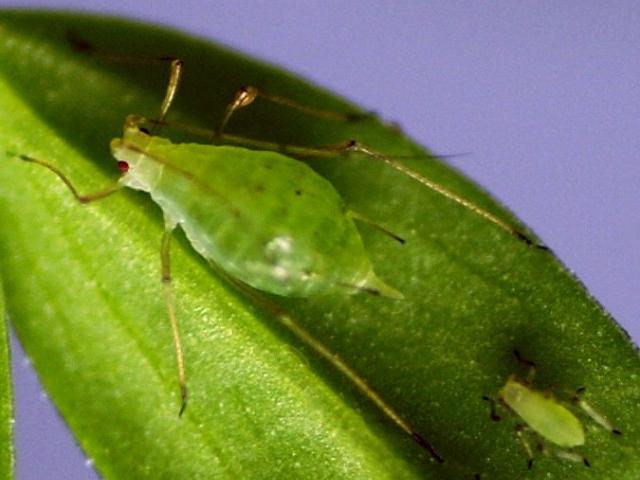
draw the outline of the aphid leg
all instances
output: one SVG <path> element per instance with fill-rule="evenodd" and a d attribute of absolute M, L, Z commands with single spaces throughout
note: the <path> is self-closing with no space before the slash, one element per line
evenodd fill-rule
<path fill-rule="evenodd" d="M 613 426 L 610 421 L 597 411 L 581 397 L 587 388 L 581 387 L 577 389 L 577 390 L 572 400 L 577 405 L 595 422 L 603 428 L 615 435 L 622 435 L 621 431 Z"/>
<path fill-rule="evenodd" d="M 517 349 L 513 349 L 513 353 L 517 360 L 524 365 L 528 366 L 529 370 L 526 381 L 528 384 L 532 383 L 534 377 L 536 372 L 536 364 L 532 361 L 523 357 Z"/>
<path fill-rule="evenodd" d="M 269 312 L 284 326 L 302 342 L 327 361 L 350 381 L 398 427 L 412 438 L 418 445 L 427 450 L 434 460 L 443 464 L 444 460 L 427 439 L 413 429 L 409 423 L 398 413 L 375 391 L 367 383 L 359 374 L 336 354 L 304 328 L 284 309 L 245 284 L 230 276 L 211 260 L 210 265 L 221 277 L 225 279 L 240 292 L 259 306 Z"/>
<path fill-rule="evenodd" d="M 382 225 L 366 217 L 359 213 L 352 210 L 348 210 L 346 215 L 352 218 L 352 219 L 357 220 L 370 226 L 376 229 L 382 233 L 388 236 L 401 244 L 405 244 L 406 243 L 404 239 L 396 234 L 392 232 Z"/>
<path fill-rule="evenodd" d="M 96 48 L 83 39 L 75 36 L 71 31 L 68 36 L 69 41 L 75 49 L 83 53 L 102 59 L 114 62 L 132 64 L 170 64 L 170 75 L 165 96 L 162 102 L 160 111 L 159 120 L 164 120 L 171 105 L 174 99 L 179 85 L 184 64 L 183 60 L 173 56 L 149 57 L 145 56 L 129 55 L 106 51 Z"/>
<path fill-rule="evenodd" d="M 170 322 L 175 353 L 181 400 L 179 415 L 181 417 L 185 410 L 187 405 L 188 395 L 183 351 L 175 311 L 174 301 L 172 291 L 172 282 L 170 258 L 170 249 L 171 237 L 176 225 L 174 221 L 165 216 L 165 227 L 161 244 L 161 277 L 168 316 Z"/>
<path fill-rule="evenodd" d="M 486 401 L 490 404 L 490 418 L 491 420 L 496 422 L 501 420 L 502 418 L 497 414 L 496 401 L 494 398 L 489 397 L 483 394 L 482 399 Z"/>
<path fill-rule="evenodd" d="M 164 61 L 170 61 L 170 76 L 165 96 L 161 105 L 160 115 L 159 120 L 164 120 L 175 97 L 181 77 L 184 63 L 181 59 L 165 57 Z"/>
<path fill-rule="evenodd" d="M 591 465 L 588 459 L 585 457 L 569 450 L 553 450 L 553 454 L 559 458 L 577 463 L 582 463 L 589 468 Z"/>
<path fill-rule="evenodd" d="M 527 460 L 527 465 L 529 470 L 533 468 L 534 456 L 533 451 L 530 445 L 523 432 L 527 430 L 527 425 L 520 423 L 515 426 L 516 434 L 521 442 L 527 454 L 528 459 Z"/>
<path fill-rule="evenodd" d="M 380 160 L 392 168 L 404 174 L 430 189 L 472 211 L 478 215 L 493 223 L 526 244 L 544 250 L 548 250 L 547 247 L 536 242 L 531 239 L 525 234 L 474 203 L 456 194 L 437 183 L 427 178 L 398 161 L 398 160 L 380 153 L 354 140 L 351 140 L 335 147 L 337 151 L 362 153 L 374 159 Z"/>
<path fill-rule="evenodd" d="M 120 190 L 123 187 L 118 181 L 102 190 L 87 194 L 79 194 L 77 189 L 64 173 L 54 165 L 45 161 L 23 154 L 15 154 L 11 153 L 11 155 L 15 156 L 21 160 L 42 166 L 48 169 L 61 179 L 71 192 L 77 201 L 83 204 L 102 199 Z"/>
<path fill-rule="evenodd" d="M 349 121 L 358 120 L 374 116 L 372 113 L 368 113 L 350 112 L 346 113 L 320 109 L 301 103 L 286 97 L 275 95 L 260 89 L 254 86 L 246 85 L 248 86 L 241 86 L 235 93 L 233 98 L 226 108 L 222 119 L 219 125 L 214 129 L 214 138 L 220 138 L 234 113 L 240 109 L 253 104 L 256 99 L 261 98 L 267 101 L 300 111 L 311 116 L 340 121 Z"/>

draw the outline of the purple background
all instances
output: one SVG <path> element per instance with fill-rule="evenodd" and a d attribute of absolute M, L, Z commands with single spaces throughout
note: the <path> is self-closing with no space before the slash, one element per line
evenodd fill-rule
<path fill-rule="evenodd" d="M 311 1 L 171 1 L 133 2 L 125 0 L 95 1 L 23 1 L 32 6 L 62 7 L 116 13 L 171 25 L 224 43 L 286 67 L 379 112 L 384 118 L 396 120 L 418 141 L 441 153 L 473 152 L 453 162 L 500 199 L 533 228 L 638 343 L 640 339 L 640 251 L 637 240 L 640 235 L 640 82 L 640 4 L 636 1 L 527 2 Z M 14 368 L 17 404 L 16 440 L 19 480 L 96 478 L 50 404 L 44 398 L 34 374 L 18 347 L 14 344 Z"/>

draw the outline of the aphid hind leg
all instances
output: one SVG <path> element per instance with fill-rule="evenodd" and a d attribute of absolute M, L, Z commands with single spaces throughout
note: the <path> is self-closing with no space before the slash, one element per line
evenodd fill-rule
<path fill-rule="evenodd" d="M 368 384 L 358 373 L 336 354 L 304 328 L 284 309 L 253 289 L 229 275 L 213 262 L 209 261 L 210 266 L 223 278 L 242 294 L 251 300 L 258 306 L 271 313 L 278 321 L 301 341 L 329 363 L 355 385 L 359 391 L 363 394 L 378 408 L 398 427 L 408 435 L 419 445 L 426 450 L 436 462 L 443 463 L 444 459 L 424 436 L 414 430 L 408 422 L 398 413 L 375 391 Z"/>
<path fill-rule="evenodd" d="M 29 163 L 33 163 L 41 166 L 53 172 L 68 188 L 78 202 L 85 204 L 105 198 L 118 191 L 123 187 L 118 181 L 104 189 L 88 194 L 80 194 L 75 186 L 67 176 L 56 166 L 48 162 L 23 154 L 14 154 L 9 154 L 15 156 L 21 160 Z"/>
<path fill-rule="evenodd" d="M 241 109 L 254 103 L 258 98 L 302 112 L 308 115 L 331 120 L 344 121 L 351 121 L 371 117 L 373 113 L 367 113 L 349 112 L 345 113 L 328 110 L 320 109 L 301 103 L 287 97 L 272 94 L 256 87 L 257 86 L 247 85 L 239 88 L 235 93 L 233 98 L 226 108 L 223 117 L 221 121 L 214 131 L 214 138 L 220 138 L 234 113 Z"/>
<path fill-rule="evenodd" d="M 582 398 L 586 388 L 584 387 L 579 387 L 576 391 L 572 399 L 573 402 L 584 411 L 585 414 L 589 416 L 592 420 L 606 430 L 617 436 L 621 436 L 622 432 L 617 428 L 614 427 L 609 420 L 597 411 L 588 403 Z"/>
<path fill-rule="evenodd" d="M 175 313 L 175 308 L 172 287 L 172 281 L 170 255 L 170 251 L 171 237 L 177 223 L 166 217 L 165 218 L 165 227 L 162 238 L 161 245 L 161 278 L 168 317 L 170 322 L 174 347 L 180 392 L 181 403 L 179 413 L 180 418 L 186 409 L 188 398 L 188 393 L 186 381 L 186 375 L 183 351 L 178 325 Z"/>
<path fill-rule="evenodd" d="M 525 234 L 498 217 L 470 201 L 451 191 L 440 184 L 431 180 L 406 166 L 396 158 L 382 154 L 363 144 L 355 140 L 350 140 L 336 145 L 327 147 L 324 149 L 336 151 L 336 153 L 351 152 L 363 154 L 371 158 L 381 161 L 390 167 L 406 175 L 426 187 L 471 211 L 489 221 L 499 227 L 526 244 L 544 250 L 549 250 L 546 246 L 540 244 L 531 239 Z"/>
<path fill-rule="evenodd" d="M 527 455 L 527 466 L 530 471 L 533 467 L 534 459 L 534 454 L 530 444 L 525 435 L 528 428 L 526 424 L 519 423 L 515 425 L 515 430 L 516 434 L 522 445 Z"/>
<path fill-rule="evenodd" d="M 589 460 L 585 457 L 581 455 L 570 450 L 563 450 L 560 449 L 551 451 L 554 455 L 559 458 L 577 463 L 583 463 L 586 467 L 591 467 Z"/>

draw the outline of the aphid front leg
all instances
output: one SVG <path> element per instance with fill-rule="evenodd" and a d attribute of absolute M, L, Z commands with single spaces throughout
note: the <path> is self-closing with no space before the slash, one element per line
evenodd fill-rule
<path fill-rule="evenodd" d="M 46 168 L 51 171 L 63 181 L 78 202 L 85 204 L 105 198 L 118 191 L 124 186 L 118 181 L 101 190 L 88 194 L 79 194 L 77 189 L 67 176 L 58 168 L 54 165 L 50 163 L 27 155 L 9 153 L 23 161 L 36 164 Z M 122 174 L 126 171 L 124 166 L 120 164 Z"/>
<path fill-rule="evenodd" d="M 518 349 L 513 349 L 513 353 L 519 363 L 529 367 L 529 371 L 527 375 L 526 382 L 530 384 L 532 383 L 536 373 L 536 363 L 522 356 Z"/>
<path fill-rule="evenodd" d="M 173 342 L 175 353 L 181 399 L 181 404 L 178 416 L 182 416 L 186 408 L 188 399 L 188 392 L 186 382 L 186 376 L 183 350 L 177 321 L 175 313 L 175 308 L 172 289 L 171 262 L 170 261 L 170 247 L 172 234 L 176 226 L 176 222 L 165 216 L 165 227 L 161 244 L 161 278 L 167 311 L 171 327 Z"/>

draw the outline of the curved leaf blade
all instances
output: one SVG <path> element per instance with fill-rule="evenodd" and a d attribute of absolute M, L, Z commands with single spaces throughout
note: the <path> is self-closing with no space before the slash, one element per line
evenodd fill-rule
<path fill-rule="evenodd" d="M 363 234 L 380 275 L 405 294 L 404 303 L 361 296 L 307 301 L 277 300 L 342 357 L 440 449 L 447 462 L 436 466 L 330 367 L 319 361 L 275 322 L 217 279 L 183 240 L 175 256 L 176 295 L 185 339 L 193 401 L 183 422 L 177 419 L 173 355 L 158 285 L 158 248 L 161 226 L 157 208 L 143 196 L 131 193 L 82 209 L 50 175 L 7 157 L 2 158 L 0 264 L 17 330 L 54 400 L 105 477 L 259 478 L 316 476 L 346 478 L 472 478 L 475 472 L 494 478 L 513 478 L 523 474 L 525 460 L 506 423 L 491 425 L 481 395 L 495 393 L 509 376 L 521 368 L 509 353 L 516 347 L 539 364 L 538 382 L 558 390 L 587 385 L 591 401 L 625 432 L 622 440 L 594 431 L 585 451 L 601 478 L 636 478 L 638 470 L 637 396 L 638 354 L 626 337 L 551 255 L 528 249 L 485 222 L 396 173 L 365 159 L 316 161 L 311 164 L 333 182 L 351 206 L 407 237 L 405 249 L 363 228 Z M 114 178 L 106 145 L 118 133 L 126 113 L 156 113 L 166 77 L 142 67 L 109 64 L 74 53 L 66 39 L 71 32 L 114 52 L 182 56 L 188 67 L 173 118 L 206 125 L 216 121 L 234 89 L 245 82 L 328 109 L 349 109 L 344 103 L 275 70 L 202 42 L 154 28 L 106 19 L 58 15 L 14 13 L 0 14 L 2 72 L 1 144 L 5 148 L 53 159 L 87 192 Z M 356 137 L 385 152 L 403 154 L 419 151 L 400 135 L 378 123 L 339 124 L 307 118 L 277 108 L 256 106 L 251 113 L 244 111 L 233 128 L 244 135 L 314 145 Z M 438 163 L 415 160 L 408 164 L 492 210 L 508 216 L 478 189 Z M 556 459 L 541 460 L 532 476 L 589 476 L 591 471 Z"/>

